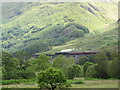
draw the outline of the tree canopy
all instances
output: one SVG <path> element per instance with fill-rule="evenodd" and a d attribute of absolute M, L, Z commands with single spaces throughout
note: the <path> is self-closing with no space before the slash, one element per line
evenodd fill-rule
<path fill-rule="evenodd" d="M 51 68 L 49 68 L 45 70 L 39 72 L 38 77 L 38 84 L 40 88 L 46 88 L 54 90 L 56 88 L 62 88 L 67 86 L 67 83 L 66 78 L 63 72 L 59 69 Z"/>

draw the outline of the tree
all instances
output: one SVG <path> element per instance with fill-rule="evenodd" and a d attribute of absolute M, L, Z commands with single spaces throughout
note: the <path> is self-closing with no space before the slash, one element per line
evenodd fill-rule
<path fill-rule="evenodd" d="M 35 59 L 31 62 L 33 63 L 33 67 L 35 70 L 36 71 L 44 70 L 48 68 L 49 66 L 50 68 L 50 62 L 51 58 L 50 57 L 43 54 L 42 54 L 37 58 L 39 59 Z"/>
<path fill-rule="evenodd" d="M 118 52 L 114 51 L 115 52 L 111 52 L 111 60 L 115 60 L 114 59 L 119 57 L 119 56 Z"/>
<path fill-rule="evenodd" d="M 90 65 L 90 67 L 89 65 L 85 74 L 85 77 L 88 78 L 97 78 L 98 76 L 98 74 L 95 68 L 95 65 Z"/>
<path fill-rule="evenodd" d="M 104 54 L 106 53 L 98 53 L 97 55 L 96 53 L 95 60 L 96 64 L 97 62 L 96 69 L 99 74 L 99 78 L 108 78 L 107 70 L 108 64 L 108 57 Z"/>
<path fill-rule="evenodd" d="M 108 70 L 108 75 L 112 78 L 120 78 L 120 70 L 118 64 L 119 66 L 118 62 L 119 64 L 120 62 L 118 58 L 114 58 L 109 65 Z"/>
<path fill-rule="evenodd" d="M 85 34 L 86 33 L 89 33 L 89 29 L 86 27 L 78 24 L 74 25 L 79 29 L 83 30 Z"/>
<path fill-rule="evenodd" d="M 74 64 L 74 66 L 73 64 L 70 68 L 69 66 L 68 73 L 68 78 L 71 79 L 75 78 L 76 77 L 82 77 L 83 75 L 83 70 L 81 66 L 79 65 Z"/>
<path fill-rule="evenodd" d="M 53 62 L 53 67 L 59 69 L 64 68 L 64 63 L 65 65 L 64 60 L 65 62 L 65 56 L 61 55 L 60 55 L 56 57 Z"/>
<path fill-rule="evenodd" d="M 62 55 L 59 55 L 59 56 L 55 58 L 53 62 L 53 66 L 54 68 L 61 69 L 64 73 L 67 77 L 68 68 L 73 65 L 75 64 L 75 58 L 71 57 L 64 58 L 66 57 Z"/>
<path fill-rule="evenodd" d="M 80 65 L 84 65 L 87 60 L 88 62 L 88 57 L 86 56 L 82 56 L 81 58 L 80 56 L 79 63 Z"/>
<path fill-rule="evenodd" d="M 38 73 L 38 84 L 40 88 L 45 88 L 54 90 L 56 88 L 60 88 L 67 87 L 67 83 L 66 78 L 63 72 L 59 69 L 52 68 L 48 68 L 48 69 L 41 71 Z"/>
<path fill-rule="evenodd" d="M 20 68 L 21 70 L 24 69 L 24 70 L 28 67 L 29 67 L 28 61 L 29 63 L 30 55 L 29 54 L 23 51 L 17 51 L 19 52 L 15 52 L 14 55 L 19 61 Z"/>
<path fill-rule="evenodd" d="M 20 69 L 19 68 L 19 61 L 17 59 L 13 58 L 13 56 L 12 55 L 8 53 L 3 51 L 2 54 L 2 65 L 3 75 L 3 79 L 16 79 L 17 77 L 16 70 Z"/>
<path fill-rule="evenodd" d="M 94 58 L 95 58 L 95 54 L 90 54 L 88 57 L 88 62 L 90 62 L 95 63 Z"/>
<path fill-rule="evenodd" d="M 91 65 L 95 64 L 91 62 L 89 62 L 87 61 L 83 66 L 84 76 L 86 72 L 88 67 Z"/>
<path fill-rule="evenodd" d="M 22 69 L 24 70 L 18 70 L 16 71 L 17 77 L 21 79 L 21 78 L 26 79 L 35 78 L 35 72 L 30 68 L 25 69 L 27 70 Z"/>

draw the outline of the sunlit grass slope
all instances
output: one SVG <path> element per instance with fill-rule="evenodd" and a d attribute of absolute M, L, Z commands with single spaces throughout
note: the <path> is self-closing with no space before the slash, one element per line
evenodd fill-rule
<path fill-rule="evenodd" d="M 117 20 L 117 9 L 118 7 L 116 3 L 101 3 L 103 2 L 98 3 L 76 2 L 69 3 L 57 2 L 59 3 L 52 2 L 44 3 L 39 2 L 35 3 L 4 3 L 3 6 L 3 17 L 4 21 L 2 25 L 2 29 L 3 36 L 2 34 L 3 44 L 3 49 L 9 51 L 9 52 L 13 52 L 27 47 L 30 43 L 28 42 L 31 42 L 37 39 L 38 40 L 42 38 L 43 36 L 47 38 L 48 38 L 48 36 L 44 36 L 44 33 L 52 32 L 51 30 L 54 26 L 62 24 L 64 26 L 69 23 L 76 23 L 82 25 L 86 27 L 90 30 L 91 33 L 99 33 L 107 31 L 108 30 L 103 27 L 106 27 Z M 86 45 L 91 45 L 88 49 L 92 48 L 92 44 L 95 43 L 90 40 L 86 41 L 86 39 L 90 38 L 94 38 L 96 36 L 92 36 L 92 34 L 90 34 L 82 38 L 79 38 L 75 40 L 71 41 L 66 44 L 67 46 L 71 45 L 71 47 L 81 48 L 81 45 L 84 45 L 84 47 L 82 47 L 82 50 L 89 47 Z M 98 48 L 100 46 L 96 45 L 95 46 L 94 48 Z M 78 42 L 78 40 L 80 44 L 76 44 L 73 42 Z M 58 48 L 59 47 L 53 47 L 54 50 Z M 63 46 L 59 46 L 65 48 L 67 48 Z M 72 46 L 71 44 L 72 42 Z"/>
<path fill-rule="evenodd" d="M 116 24 L 113 24 L 107 28 L 106 27 L 107 31 L 102 33 L 96 34 L 92 34 L 92 33 L 88 35 L 87 35 L 84 37 L 73 40 L 72 40 L 68 42 L 64 45 L 58 46 L 54 46 L 53 49 L 47 52 L 44 53 L 52 53 L 52 54 L 56 52 L 60 52 L 61 50 L 68 49 L 78 49 L 74 51 L 77 51 L 75 52 L 83 51 L 96 50 L 107 49 L 114 50 L 118 50 L 118 24 L 114 23 Z"/>

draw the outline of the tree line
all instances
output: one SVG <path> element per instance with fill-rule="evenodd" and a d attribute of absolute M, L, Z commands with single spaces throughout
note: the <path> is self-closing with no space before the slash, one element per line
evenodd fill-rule
<path fill-rule="evenodd" d="M 75 58 L 71 57 L 66 57 L 62 55 L 60 55 L 53 59 L 53 60 L 48 56 L 41 54 L 37 59 L 33 58 L 23 57 L 18 57 L 14 58 L 11 54 L 3 51 L 2 54 L 2 64 L 3 80 L 18 79 L 28 79 L 38 77 L 38 83 L 40 87 L 45 86 L 47 88 L 55 87 L 53 88 L 59 87 L 59 88 L 63 86 L 70 86 L 66 83 L 66 79 L 71 79 L 83 77 L 86 78 L 105 78 L 103 79 L 113 78 L 120 79 L 120 69 L 118 66 L 119 63 L 120 65 L 120 61 L 118 58 L 118 52 L 114 51 L 115 52 L 108 52 L 110 51 L 105 52 L 101 52 L 97 54 L 91 55 L 87 57 L 85 56 L 79 58 L 79 62 L 77 65 L 75 62 Z M 58 77 L 62 79 L 61 80 L 55 81 L 52 79 L 58 79 Z M 22 53 L 21 51 L 21 55 L 25 55 L 27 53 Z M 56 83 L 54 86 L 52 82 L 53 81 L 56 82 Z M 50 78 L 52 81 L 50 81 L 47 79 Z M 51 83 L 52 86 L 48 85 Z M 54 77 L 52 78 L 49 77 Z M 63 76 L 60 76 L 61 75 Z"/>

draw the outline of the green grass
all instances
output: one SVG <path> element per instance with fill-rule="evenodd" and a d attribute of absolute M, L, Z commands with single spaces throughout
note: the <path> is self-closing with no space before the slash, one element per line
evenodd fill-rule
<path fill-rule="evenodd" d="M 85 80 L 105 80 L 105 79 L 97 78 L 85 78 Z M 115 78 L 108 78 L 110 79 L 106 79 L 107 80 L 119 80 Z"/>
<path fill-rule="evenodd" d="M 68 82 L 73 86 L 69 88 L 118 88 L 118 80 L 116 79 L 117 80 L 103 79 L 96 79 L 86 80 L 80 78 L 76 79 L 68 80 Z M 37 82 L 36 82 L 33 80 L 29 80 L 24 83 L 23 82 L 22 80 L 21 83 L 17 84 L 13 83 L 15 84 L 3 85 L 3 88 L 38 88 Z M 27 83 L 28 82 L 30 83 Z M 81 83 L 78 83 L 79 82 Z"/>
<path fill-rule="evenodd" d="M 85 83 L 84 80 L 78 79 L 68 79 L 67 82 L 71 84 L 84 84 Z"/>
<path fill-rule="evenodd" d="M 2 84 L 4 85 L 15 84 L 22 84 L 20 83 L 25 84 L 36 84 L 37 82 L 36 81 L 38 80 L 34 79 L 12 79 L 10 80 L 2 80 Z"/>
<path fill-rule="evenodd" d="M 85 84 L 75 85 L 77 84 L 72 85 L 72 88 L 118 88 L 118 81 L 116 80 L 88 80 L 90 81 L 85 81 Z"/>

